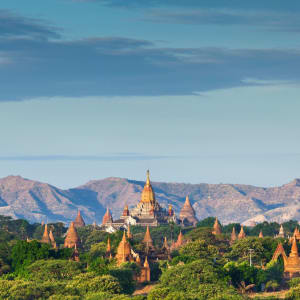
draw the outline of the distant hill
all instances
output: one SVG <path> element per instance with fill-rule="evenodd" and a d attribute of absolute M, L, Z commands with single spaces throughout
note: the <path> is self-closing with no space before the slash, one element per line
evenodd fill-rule
<path fill-rule="evenodd" d="M 80 209 L 86 222 L 91 223 L 95 221 L 99 224 L 107 206 L 111 209 L 114 217 L 119 217 L 126 202 L 131 209 L 139 201 L 144 182 L 118 178 L 109 178 L 91 181 L 79 187 L 67 190 L 63 190 L 48 184 L 30 180 L 17 176 L 8 176 L 0 180 L 0 215 L 7 215 L 17 218 L 24 218 L 32 222 L 53 222 L 60 221 L 68 223 L 76 217 L 77 210 Z M 157 200 L 166 208 L 168 203 L 172 204 L 177 214 L 183 204 L 186 195 L 188 194 L 199 219 L 217 215 L 223 223 L 236 222 L 248 222 L 252 220 L 261 222 L 265 220 L 270 221 L 284 222 L 290 219 L 300 220 L 300 179 L 296 179 L 291 182 L 279 187 L 264 188 L 249 185 L 229 184 L 195 184 L 173 183 L 152 182 Z"/>

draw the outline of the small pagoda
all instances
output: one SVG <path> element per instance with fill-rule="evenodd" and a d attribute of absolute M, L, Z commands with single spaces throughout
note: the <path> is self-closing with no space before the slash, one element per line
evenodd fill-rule
<path fill-rule="evenodd" d="M 286 263 L 284 270 L 285 272 L 289 273 L 289 276 L 292 277 L 296 275 L 300 276 L 300 261 L 298 253 L 297 241 L 295 237 L 293 239 L 291 251 Z"/>
<path fill-rule="evenodd" d="M 78 236 L 78 234 L 75 227 L 74 222 L 71 222 L 70 226 L 67 233 L 64 243 L 64 247 L 67 248 L 75 248 L 76 245 L 76 248 L 80 248 L 81 246 L 80 240 Z"/>
<path fill-rule="evenodd" d="M 238 238 L 239 240 L 245 238 L 246 236 L 246 232 L 245 234 L 243 225 L 241 225 L 240 234 L 239 232 Z"/>
<path fill-rule="evenodd" d="M 212 234 L 216 235 L 220 235 L 222 233 L 220 225 L 217 217 L 216 216 L 215 221 L 213 227 L 213 229 Z"/>
<path fill-rule="evenodd" d="M 51 245 L 51 241 L 48 233 L 48 226 L 49 225 L 45 224 L 44 232 L 41 240 L 41 243 L 43 243 Z"/>
<path fill-rule="evenodd" d="M 236 230 L 235 232 L 235 228 L 233 225 L 231 236 L 230 243 L 233 244 L 237 239 Z"/>
<path fill-rule="evenodd" d="M 107 208 L 106 212 L 103 217 L 102 221 L 102 225 L 108 225 L 113 223 L 113 219 L 111 214 L 109 208 Z"/>
<path fill-rule="evenodd" d="M 57 247 L 57 246 L 53 233 L 51 229 L 50 228 L 49 236 L 51 243 L 52 246 L 55 250 Z"/>
<path fill-rule="evenodd" d="M 117 249 L 117 252 L 116 257 L 118 265 L 122 265 L 120 264 L 130 261 L 128 262 L 132 262 L 134 261 L 133 257 L 131 253 L 131 247 L 129 243 L 126 238 L 126 234 L 124 230 L 123 235 L 123 237 Z"/>
<path fill-rule="evenodd" d="M 182 225 L 187 226 L 196 226 L 196 225 L 198 221 L 194 210 L 191 204 L 188 196 L 186 196 L 185 202 L 180 212 L 179 217 L 180 220 Z"/>
<path fill-rule="evenodd" d="M 85 227 L 85 223 L 81 215 L 81 213 L 79 209 L 77 215 L 77 216 L 74 222 L 75 229 L 76 228 L 78 228 Z"/>
<path fill-rule="evenodd" d="M 149 226 L 147 226 L 146 232 L 144 237 L 143 242 L 146 246 L 148 248 L 153 247 L 153 241 L 150 234 Z"/>

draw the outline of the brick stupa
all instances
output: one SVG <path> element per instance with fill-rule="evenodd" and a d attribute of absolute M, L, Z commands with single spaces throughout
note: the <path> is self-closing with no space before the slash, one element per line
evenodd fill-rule
<path fill-rule="evenodd" d="M 80 209 L 79 211 L 78 209 L 78 213 L 76 218 L 74 222 L 74 226 L 77 228 L 85 227 L 85 223 L 81 215 Z"/>
<path fill-rule="evenodd" d="M 289 257 L 287 258 L 287 262 L 285 266 L 284 271 L 289 273 L 290 277 L 296 273 L 300 274 L 300 261 L 298 253 L 298 249 L 297 244 L 295 236 L 293 239 L 291 251 Z"/>
<path fill-rule="evenodd" d="M 147 226 L 146 232 L 144 237 L 143 242 L 147 247 L 153 247 L 153 241 L 150 234 L 149 226 Z"/>
<path fill-rule="evenodd" d="M 213 229 L 212 234 L 216 235 L 220 235 L 222 233 L 220 225 L 217 217 L 216 217 L 213 227 Z"/>
<path fill-rule="evenodd" d="M 64 247 L 67 248 L 75 248 L 76 245 L 76 248 L 80 248 L 81 246 L 81 245 L 76 229 L 74 225 L 74 222 L 71 222 L 70 226 L 67 233 L 64 243 Z"/>
<path fill-rule="evenodd" d="M 50 244 L 51 246 L 51 242 L 48 232 L 48 227 L 46 223 L 45 225 L 44 232 L 42 237 L 41 242 L 42 243 Z"/>
<path fill-rule="evenodd" d="M 123 237 L 117 249 L 117 252 L 116 257 L 118 265 L 120 265 L 128 261 L 132 262 L 133 260 L 133 258 L 131 252 L 131 247 L 128 241 L 127 242 L 125 231 L 123 233 Z"/>
<path fill-rule="evenodd" d="M 57 248 L 56 242 L 52 231 L 51 229 L 49 233 L 49 239 L 50 237 L 51 244 L 53 248 Z"/>
<path fill-rule="evenodd" d="M 243 225 L 242 224 L 240 232 L 238 236 L 238 239 L 242 239 L 246 237 L 246 235 L 244 231 Z"/>
<path fill-rule="evenodd" d="M 196 226 L 196 225 L 198 221 L 196 217 L 195 212 L 191 204 L 188 196 L 186 196 L 186 199 L 184 204 L 180 212 L 179 217 L 179 218 L 184 225 L 189 225 Z"/>
<path fill-rule="evenodd" d="M 111 214 L 109 208 L 107 208 L 106 212 L 103 217 L 102 221 L 102 225 L 111 224 L 113 221 L 112 215 Z"/>
<path fill-rule="evenodd" d="M 237 240 L 237 236 L 236 233 L 235 228 L 234 226 L 232 230 L 230 242 L 233 243 Z"/>

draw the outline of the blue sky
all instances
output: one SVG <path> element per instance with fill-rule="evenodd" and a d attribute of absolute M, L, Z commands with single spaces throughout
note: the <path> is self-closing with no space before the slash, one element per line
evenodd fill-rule
<path fill-rule="evenodd" d="M 0 124 L 1 128 L 0 157 L 0 176 L 18 175 L 47 182 L 65 188 L 82 184 L 89 180 L 113 176 L 144 180 L 146 169 L 150 168 L 153 180 L 177 182 L 240 183 L 268 186 L 280 185 L 300 176 L 299 102 L 300 56 L 300 1 L 263 1 L 129 0 L 95 0 L 91 1 L 59 0 L 2 0 L 0 6 Z"/>

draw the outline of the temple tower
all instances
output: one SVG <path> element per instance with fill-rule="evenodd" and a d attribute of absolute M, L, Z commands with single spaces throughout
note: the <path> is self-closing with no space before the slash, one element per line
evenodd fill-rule
<path fill-rule="evenodd" d="M 129 261 L 133 261 L 133 258 L 131 254 L 131 247 L 129 243 L 126 239 L 126 235 L 124 230 L 123 235 L 123 237 L 117 249 L 117 252 L 116 257 L 118 265 L 120 265 L 125 262 Z"/>
<path fill-rule="evenodd" d="M 111 214 L 109 208 L 107 208 L 106 212 L 103 217 L 102 221 L 102 225 L 111 224 L 113 221 L 112 215 Z"/>
<path fill-rule="evenodd" d="M 106 254 L 110 254 L 111 252 L 111 246 L 110 237 L 108 237 L 107 242 Z"/>
<path fill-rule="evenodd" d="M 51 242 L 48 232 L 48 227 L 46 223 L 45 225 L 44 232 L 42 237 L 41 242 L 42 243 L 50 244 L 51 246 Z"/>
<path fill-rule="evenodd" d="M 64 247 L 67 248 L 75 248 L 76 245 L 76 248 L 80 248 L 81 246 L 81 245 L 76 229 L 74 225 L 74 222 L 71 222 L 70 226 L 67 233 L 64 243 Z"/>
<path fill-rule="evenodd" d="M 127 235 L 128 240 L 129 239 L 133 238 L 133 236 L 131 232 L 130 225 L 131 224 L 128 224 Z"/>
<path fill-rule="evenodd" d="M 281 224 L 279 232 L 277 236 L 279 238 L 284 238 L 285 236 L 284 232 L 283 225 Z"/>
<path fill-rule="evenodd" d="M 263 238 L 264 237 L 262 231 L 262 229 L 259 234 L 259 238 Z"/>
<path fill-rule="evenodd" d="M 287 258 L 287 262 L 285 266 L 285 270 L 284 271 L 289 273 L 290 277 L 292 277 L 292 275 L 296 273 L 300 273 L 300 261 L 298 253 L 298 249 L 296 239 L 294 236 L 291 251 L 289 257 Z"/>
<path fill-rule="evenodd" d="M 188 196 L 186 196 L 185 202 L 181 210 L 179 216 L 180 221 L 181 219 L 182 224 L 185 224 L 185 222 L 189 225 L 196 226 L 196 225 L 198 221 L 194 210 L 191 204 Z"/>
<path fill-rule="evenodd" d="M 236 234 L 235 227 L 233 227 L 232 230 L 230 242 L 233 243 L 237 240 L 237 235 Z"/>
<path fill-rule="evenodd" d="M 217 217 L 216 216 L 215 222 L 213 226 L 213 229 L 212 234 L 216 235 L 220 235 L 222 233 L 220 225 Z"/>
<path fill-rule="evenodd" d="M 147 226 L 146 232 L 144 237 L 143 242 L 148 248 L 151 247 L 153 247 L 153 241 L 150 234 L 149 226 Z"/>
<path fill-rule="evenodd" d="M 74 226 L 77 228 L 84 227 L 85 225 L 85 223 L 81 215 L 80 209 L 79 211 L 78 209 L 78 213 L 76 218 L 74 222 Z"/>
<path fill-rule="evenodd" d="M 238 234 L 238 239 L 242 239 L 246 237 L 246 235 L 244 231 L 243 225 L 241 225 L 241 229 L 239 235 Z"/>
<path fill-rule="evenodd" d="M 49 236 L 51 243 L 52 247 L 56 249 L 57 247 L 55 239 L 53 235 L 53 233 L 51 229 L 50 228 Z"/>

